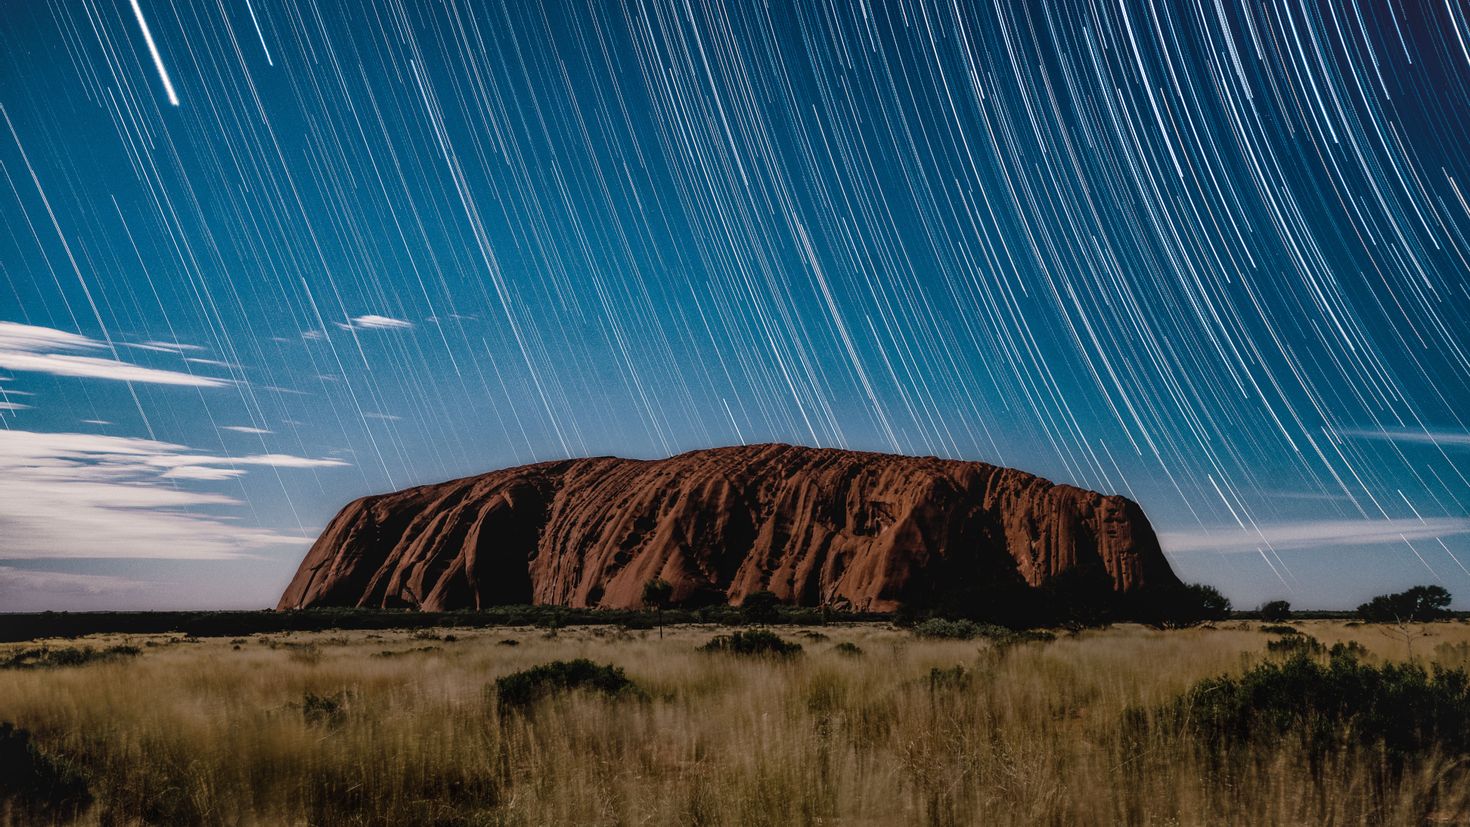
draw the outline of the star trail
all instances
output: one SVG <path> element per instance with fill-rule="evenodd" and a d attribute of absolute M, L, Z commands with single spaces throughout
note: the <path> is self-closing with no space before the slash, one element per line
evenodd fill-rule
<path fill-rule="evenodd" d="M 1470 597 L 1470 334 L 1470 8 L 1459 2 L 805 2 L 160 2 L 8 3 L 0 12 L 0 210 L 0 528 L 0 599 L 20 608 L 271 604 L 307 544 L 338 506 L 357 495 L 537 460 L 605 453 L 649 457 L 723 444 L 777 441 L 986 460 L 1139 500 L 1182 576 L 1214 583 L 1243 606 L 1273 597 L 1338 608 L 1394 587 L 1429 581 Z"/>

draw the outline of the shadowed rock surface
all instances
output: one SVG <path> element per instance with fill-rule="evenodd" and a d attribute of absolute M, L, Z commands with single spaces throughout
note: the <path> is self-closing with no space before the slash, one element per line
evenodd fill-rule
<path fill-rule="evenodd" d="M 440 610 L 510 604 L 551 604 L 621 608 L 639 607 L 644 583 L 658 576 L 672 584 L 675 604 L 741 603 L 750 593 L 767 588 L 787 603 L 862 611 L 892 611 L 905 602 L 1004 581 L 1041 587 L 1067 570 L 1099 571 L 1096 588 L 1121 594 L 1179 585 L 1140 506 L 1127 499 L 1054 483 L 1025 472 L 980 463 L 783 445 L 756 445 L 695 451 L 663 460 L 645 461 L 603 457 L 541 463 L 355 500 L 336 516 L 311 548 L 278 605 L 283 609 L 323 606 L 406 607 Z"/>

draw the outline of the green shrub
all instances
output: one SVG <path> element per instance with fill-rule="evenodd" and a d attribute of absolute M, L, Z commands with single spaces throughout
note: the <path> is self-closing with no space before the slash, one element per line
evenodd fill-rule
<path fill-rule="evenodd" d="M 1436 751 L 1455 757 L 1470 754 L 1470 678 L 1465 671 L 1435 666 L 1431 672 L 1416 663 L 1365 664 L 1348 647 L 1335 647 L 1327 661 L 1298 654 L 1284 661 L 1261 663 L 1239 677 L 1221 677 L 1202 681 L 1157 716 L 1158 724 L 1193 735 L 1202 748 L 1223 754 L 1239 749 L 1244 753 L 1287 737 L 1300 738 L 1314 762 L 1346 744 L 1381 750 L 1392 768 L 1401 769 L 1406 759 Z"/>
<path fill-rule="evenodd" d="M 330 695 L 324 695 L 308 692 L 303 696 L 302 711 L 306 723 L 313 725 L 338 726 L 346 720 L 346 709 L 347 693 L 341 692 Z"/>
<path fill-rule="evenodd" d="M 0 816 L 10 810 L 11 817 L 19 817 L 15 823 L 69 822 L 92 803 L 92 796 L 85 778 L 69 761 L 52 755 L 36 746 L 29 732 L 7 723 L 0 723 Z"/>
<path fill-rule="evenodd" d="M 751 624 L 767 624 L 775 622 L 780 617 L 780 602 L 778 596 L 768 590 L 760 590 L 747 595 L 741 603 L 740 610 L 744 622 Z"/>
<path fill-rule="evenodd" d="M 853 643 L 844 641 L 837 644 L 833 647 L 833 651 L 844 656 L 860 656 L 864 653 L 860 647 Z"/>
<path fill-rule="evenodd" d="M 1302 634 L 1293 630 L 1293 632 L 1267 643 L 1267 650 L 1272 653 L 1292 655 L 1315 656 L 1324 655 L 1328 649 L 1313 636 Z"/>
<path fill-rule="evenodd" d="M 747 655 L 790 657 L 800 653 L 802 649 L 800 644 L 787 641 L 766 629 L 738 631 L 728 635 L 719 635 L 700 647 L 700 651 L 716 653 L 725 653 Z"/>
<path fill-rule="evenodd" d="M 1289 635 L 1295 635 L 1302 634 L 1300 630 L 1292 626 L 1280 624 L 1268 624 L 1260 627 L 1259 631 L 1266 634 Z"/>
<path fill-rule="evenodd" d="M 99 650 L 86 646 L 77 647 L 51 648 L 44 646 L 21 649 L 11 653 L 8 657 L 0 661 L 0 668 L 20 669 L 66 667 L 136 656 L 141 654 L 142 650 L 137 647 L 125 645 L 116 645 Z"/>
<path fill-rule="evenodd" d="M 996 649 L 1003 652 L 1016 645 L 1033 642 L 1049 642 L 1055 639 L 1055 634 L 1044 630 L 1014 630 L 999 626 L 977 623 L 965 619 L 955 620 L 939 618 L 930 618 L 917 625 L 913 631 L 917 636 L 935 639 L 968 640 L 983 638 L 990 641 Z"/>
<path fill-rule="evenodd" d="M 495 683 L 495 694 L 503 706 L 519 709 L 529 708 L 543 698 L 559 692 L 579 689 L 597 692 L 609 696 L 617 696 L 636 691 L 636 684 L 624 674 L 623 669 L 610 665 L 603 665 L 584 658 L 567 661 L 555 661 L 498 678 Z"/>
<path fill-rule="evenodd" d="M 983 625 L 967 619 L 950 619 L 935 617 L 922 621 L 913 628 L 914 634 L 921 637 L 939 639 L 970 640 L 984 636 L 990 636 L 998 631 L 1002 632 L 1007 631 L 998 627 Z"/>

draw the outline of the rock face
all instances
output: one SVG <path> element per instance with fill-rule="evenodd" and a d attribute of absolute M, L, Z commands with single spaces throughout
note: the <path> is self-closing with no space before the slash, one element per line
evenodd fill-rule
<path fill-rule="evenodd" d="M 1006 578 L 1039 587 L 1071 568 L 1100 572 L 1096 581 L 1118 593 L 1179 584 L 1141 507 L 1129 500 L 1053 483 L 1025 472 L 979 463 L 782 445 L 759 445 L 696 451 L 657 461 L 593 458 L 535 464 L 355 500 L 335 517 L 309 551 L 278 605 L 282 609 L 322 606 L 405 607 L 440 610 L 510 604 L 551 604 L 627 608 L 640 606 L 643 584 L 658 576 L 672 584 L 674 604 L 739 603 L 752 592 L 768 589 L 788 603 L 864 611 L 893 611 L 907 599 Z"/>

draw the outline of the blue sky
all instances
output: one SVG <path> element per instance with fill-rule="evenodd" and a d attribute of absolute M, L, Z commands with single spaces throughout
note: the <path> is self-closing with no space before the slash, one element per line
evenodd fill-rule
<path fill-rule="evenodd" d="M 353 496 L 538 460 L 592 454 L 652 457 L 727 443 L 781 441 L 985 460 L 1139 500 L 1182 576 L 1215 584 L 1242 606 L 1281 596 L 1303 606 L 1342 607 L 1412 583 L 1441 582 L 1470 607 L 1470 433 L 1463 418 L 1470 395 L 1470 160 L 1466 160 L 1470 19 L 1444 4 L 1311 3 L 1277 8 L 1191 4 L 604 4 L 222 3 L 9 3 L 0 14 L 0 520 L 0 610 L 270 606 L 314 535 Z"/>

